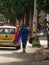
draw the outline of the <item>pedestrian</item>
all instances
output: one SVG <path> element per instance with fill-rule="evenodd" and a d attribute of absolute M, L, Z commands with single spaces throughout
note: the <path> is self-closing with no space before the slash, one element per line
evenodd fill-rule
<path fill-rule="evenodd" d="M 39 23 L 37 27 L 37 30 L 40 34 L 41 28 L 41 24 Z"/>
<path fill-rule="evenodd" d="M 25 52 L 27 41 L 28 39 L 29 29 L 27 28 L 28 27 L 23 25 L 22 36 L 21 41 L 22 39 L 22 44 L 23 52 Z"/>
<path fill-rule="evenodd" d="M 43 32 L 46 36 L 47 33 L 47 30 L 45 25 L 43 28 Z"/>

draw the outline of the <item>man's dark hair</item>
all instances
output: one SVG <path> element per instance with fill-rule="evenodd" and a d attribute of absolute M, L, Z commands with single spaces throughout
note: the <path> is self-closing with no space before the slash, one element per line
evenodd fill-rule
<path fill-rule="evenodd" d="M 24 27 L 27 27 L 27 25 L 23 24 Z"/>

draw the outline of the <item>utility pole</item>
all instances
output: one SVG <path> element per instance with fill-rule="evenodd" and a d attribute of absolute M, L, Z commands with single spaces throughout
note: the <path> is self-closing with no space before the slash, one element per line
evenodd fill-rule
<path fill-rule="evenodd" d="M 37 31 L 37 10 L 36 6 L 37 0 L 34 0 L 34 9 L 33 20 L 33 32 L 32 36 L 35 36 Z"/>

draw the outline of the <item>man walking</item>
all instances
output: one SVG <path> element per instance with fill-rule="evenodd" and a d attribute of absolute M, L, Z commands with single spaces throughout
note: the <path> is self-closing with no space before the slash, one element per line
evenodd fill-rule
<path fill-rule="evenodd" d="M 23 52 L 25 52 L 27 42 L 28 38 L 29 31 L 27 27 L 28 26 L 23 26 L 22 33 L 22 39 L 21 37 L 22 41 Z"/>

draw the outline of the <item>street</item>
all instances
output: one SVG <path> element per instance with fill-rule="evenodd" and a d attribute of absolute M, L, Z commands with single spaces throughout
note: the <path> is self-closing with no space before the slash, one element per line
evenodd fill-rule
<path fill-rule="evenodd" d="M 28 52 L 23 54 L 22 51 L 22 47 L 21 49 L 17 51 L 13 48 L 10 48 L 10 49 L 6 47 L 7 48 L 2 48 L 1 46 L 0 51 L 0 65 L 17 65 L 15 64 L 20 65 L 24 65 L 25 64 L 29 65 L 30 62 L 31 62 L 30 58 L 31 59 L 32 52 L 30 48 L 29 51 L 27 48 L 27 51 L 25 52 Z M 28 63 L 28 62 L 29 62 L 29 63 Z"/>
<path fill-rule="evenodd" d="M 49 65 L 49 60 L 48 58 L 48 61 L 47 59 L 45 60 L 44 60 L 47 56 L 49 58 L 49 54 L 49 52 L 48 54 L 49 50 L 45 49 L 43 49 L 35 47 L 33 49 L 32 45 L 31 45 L 28 43 L 27 42 L 26 53 L 22 53 L 22 46 L 21 44 L 21 49 L 17 51 L 17 50 L 14 49 L 16 48 L 9 48 L 11 49 L 7 48 L 2 48 L 1 46 L 0 51 L 0 65 Z"/>
<path fill-rule="evenodd" d="M 24 65 L 25 64 L 30 65 L 31 59 L 31 57 L 32 53 L 30 52 L 29 51 L 31 51 L 31 49 L 28 51 L 25 51 L 28 53 L 23 53 L 25 54 L 21 53 L 22 51 L 22 49 L 21 49 L 17 51 L 13 49 L 13 51 L 10 47 L 10 49 L 6 48 L 5 50 L 5 48 L 1 48 L 0 53 L 0 65 L 17 65 L 15 64 L 20 65 Z"/>
<path fill-rule="evenodd" d="M 0 58 L 0 65 L 49 65 L 49 0 L 0 0 Z M 22 54 L 22 51 L 26 51 L 24 50 L 26 49 L 22 48 L 22 44 L 24 40 L 24 44 L 26 41 L 27 40 L 26 52 L 25 53 L 23 52 Z M 2 46 L 4 46 L 4 47 L 1 47 Z M 28 28 L 28 32 L 27 30 Z M 24 45 L 25 48 L 25 44 Z M 21 48 L 20 46 L 21 44 Z M 6 48 L 5 46 L 7 46 Z"/>

